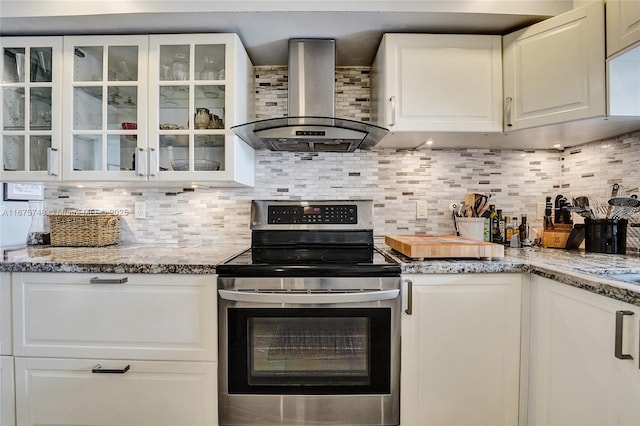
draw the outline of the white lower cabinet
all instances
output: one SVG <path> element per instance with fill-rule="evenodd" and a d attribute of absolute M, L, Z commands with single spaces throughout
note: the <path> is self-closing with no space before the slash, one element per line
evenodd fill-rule
<path fill-rule="evenodd" d="M 197 426 L 217 424 L 217 382 L 216 378 L 217 364 L 212 362 L 119 361 L 107 360 L 26 358 L 16 357 L 16 385 L 18 420 L 20 425 L 192 425 Z M 98 364 L 102 370 L 113 369 L 113 373 L 95 373 Z"/>
<path fill-rule="evenodd" d="M 205 426 L 217 424 L 217 347 L 216 280 L 214 275 L 152 274 L 18 273 L 12 275 L 16 405 L 16 417 L 18 425 L 188 425 Z"/>
<path fill-rule="evenodd" d="M 455 425 L 517 425 L 519 415 L 520 345 L 522 274 L 420 274 L 403 276 L 405 310 L 402 319 L 401 422 L 402 426 Z M 412 283 L 409 292 L 407 280 Z"/>
<path fill-rule="evenodd" d="M 0 425 L 5 426 L 16 425 L 15 414 L 15 402 L 14 379 L 14 358 L 11 356 L 0 356 Z"/>
<path fill-rule="evenodd" d="M 640 308 L 539 276 L 531 276 L 531 312 L 528 417 L 528 425 L 574 425 L 578 426 L 625 425 L 640 425 L 640 356 L 638 347 Z"/>

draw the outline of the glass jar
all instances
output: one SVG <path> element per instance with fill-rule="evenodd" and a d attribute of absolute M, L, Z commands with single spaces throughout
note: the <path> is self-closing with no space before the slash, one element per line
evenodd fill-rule
<path fill-rule="evenodd" d="M 202 69 L 200 72 L 200 80 L 215 80 L 218 76 L 218 72 L 214 64 L 213 58 L 208 56 L 203 56 L 203 62 L 204 64 Z"/>
<path fill-rule="evenodd" d="M 188 64 L 186 56 L 183 52 L 176 54 L 172 63 L 172 70 L 173 80 L 188 80 Z"/>

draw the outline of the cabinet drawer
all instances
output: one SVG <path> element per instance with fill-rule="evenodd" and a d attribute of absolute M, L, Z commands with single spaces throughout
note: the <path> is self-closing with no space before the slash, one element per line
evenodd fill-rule
<path fill-rule="evenodd" d="M 216 283 L 214 275 L 148 274 L 14 273 L 13 284 L 14 316 L 14 347 L 16 355 L 54 357 L 205 361 L 217 360 L 216 317 Z M 114 284 L 120 279 L 127 279 L 124 283 Z M 97 283 L 91 283 L 92 278 L 98 278 Z"/>
<path fill-rule="evenodd" d="M 15 361 L 16 367 L 16 414 L 19 425 L 49 424 L 68 425 L 194 425 L 201 426 L 217 424 L 217 404 L 216 375 L 217 363 L 213 362 L 114 361 L 96 360 L 24 358 L 17 357 Z M 121 374 L 100 374 L 91 372 L 99 364 L 105 369 L 121 369 L 128 365 L 128 372 Z"/>
<path fill-rule="evenodd" d="M 12 355 L 12 313 L 11 306 L 12 302 L 11 295 L 11 273 L 0 273 L 0 355 Z"/>

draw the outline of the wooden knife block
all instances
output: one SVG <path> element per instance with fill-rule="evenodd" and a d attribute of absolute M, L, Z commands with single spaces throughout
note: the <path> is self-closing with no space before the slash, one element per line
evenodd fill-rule
<path fill-rule="evenodd" d="M 542 243 L 543 247 L 556 248 L 565 248 L 568 239 L 571 232 L 573 228 L 573 224 L 555 224 L 553 229 L 544 229 L 543 234 Z"/>

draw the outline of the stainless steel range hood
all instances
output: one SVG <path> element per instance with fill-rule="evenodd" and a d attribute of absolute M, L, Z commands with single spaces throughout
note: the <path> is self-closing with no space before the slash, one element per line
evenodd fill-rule
<path fill-rule="evenodd" d="M 232 127 L 231 128 L 239 137 L 256 149 L 267 149 L 278 151 L 313 152 L 317 151 L 350 152 L 359 149 L 368 150 L 378 143 L 380 139 L 388 133 L 387 129 L 363 122 L 334 117 L 335 113 L 335 40 L 325 39 L 290 39 L 289 43 L 288 94 L 288 116 L 284 117 L 257 121 Z"/>

